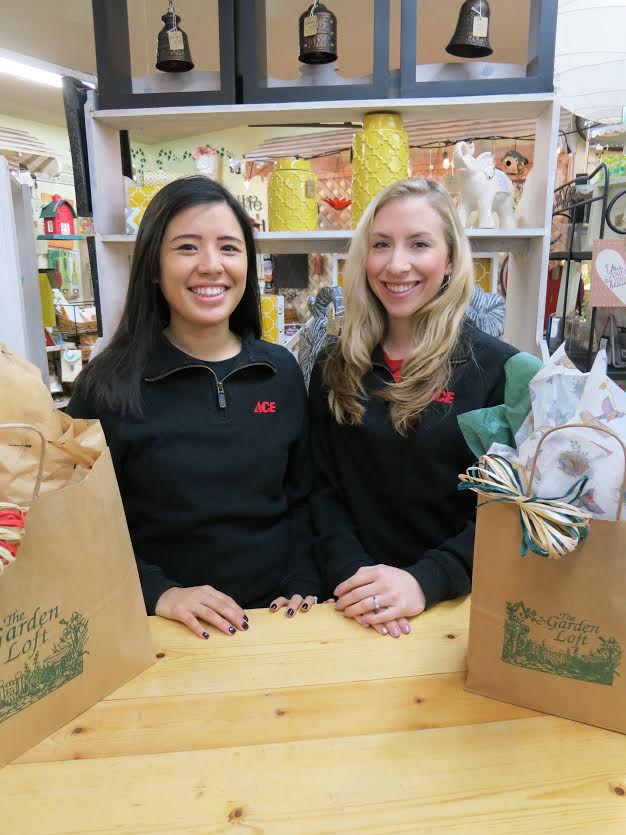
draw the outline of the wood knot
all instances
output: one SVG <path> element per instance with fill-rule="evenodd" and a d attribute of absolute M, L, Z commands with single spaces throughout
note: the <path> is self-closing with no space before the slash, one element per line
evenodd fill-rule
<path fill-rule="evenodd" d="M 415 704 L 423 704 L 425 700 L 423 698 L 419 697 L 418 696 L 415 700 Z"/>
<path fill-rule="evenodd" d="M 285 714 L 286 716 L 286 712 L 284 709 L 280 709 L 280 708 L 275 710 L 275 716 L 279 718 L 284 716 Z"/>
<path fill-rule="evenodd" d="M 156 658 L 159 659 L 161 659 L 165 657 L 165 653 L 163 652 L 159 652 L 156 654 Z"/>
<path fill-rule="evenodd" d="M 621 786 L 617 785 L 619 786 L 614 786 L 613 789 L 614 793 L 619 796 L 623 796 L 626 794 L 626 790 Z"/>
<path fill-rule="evenodd" d="M 449 639 L 451 639 L 451 640 L 456 638 L 456 635 L 452 633 L 449 633 L 445 636 Z"/>
<path fill-rule="evenodd" d="M 78 735 L 83 733 L 85 729 L 80 726 L 78 726 L 72 729 L 72 735 Z"/>
<path fill-rule="evenodd" d="M 244 814 L 244 810 L 241 806 L 231 811 L 229 815 L 229 821 L 233 822 L 234 821 L 242 818 Z"/>

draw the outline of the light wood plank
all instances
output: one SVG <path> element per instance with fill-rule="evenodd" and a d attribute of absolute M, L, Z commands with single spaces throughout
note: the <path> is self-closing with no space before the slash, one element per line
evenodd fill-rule
<path fill-rule="evenodd" d="M 12 765 L 0 772 L 0 813 L 3 831 L 41 835 L 109 833 L 178 833 L 223 833 L 238 825 L 245 832 L 299 835 L 314 833 L 459 833 L 477 835 L 541 832 L 622 834 L 626 829 L 626 737 L 548 716 L 482 725 L 207 751 L 44 764 Z"/>
<path fill-rule="evenodd" d="M 158 663 L 110 695 L 108 699 L 124 699 L 272 689 L 278 687 L 293 687 L 455 672 L 466 669 L 469 600 L 464 600 L 442 605 L 413 620 L 411 634 L 397 639 L 381 636 L 372 629 L 365 629 L 336 611 L 331 604 L 317 606 L 310 612 L 292 619 L 262 610 L 253 610 L 250 614 L 250 631 L 229 636 L 213 631 L 208 641 L 199 640 L 180 624 L 156 618 L 151 622 L 157 655 L 163 654 Z"/>
<path fill-rule="evenodd" d="M 344 684 L 207 695 L 110 701 L 99 703 L 19 758 L 16 763 L 46 762 L 197 750 L 392 732 L 516 719 L 541 714 L 463 691 L 465 672 L 441 675 Z"/>

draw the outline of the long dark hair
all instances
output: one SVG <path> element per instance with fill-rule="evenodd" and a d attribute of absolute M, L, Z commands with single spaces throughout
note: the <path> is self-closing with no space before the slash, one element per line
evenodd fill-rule
<path fill-rule="evenodd" d="M 242 298 L 230 317 L 229 327 L 240 336 L 252 332 L 258 339 L 261 334 L 260 305 L 255 246 L 250 218 L 233 195 L 219 184 L 203 176 L 191 176 L 169 183 L 157 193 L 147 207 L 137 235 L 125 304 L 119 324 L 108 346 L 87 365 L 76 383 L 80 394 L 94 403 L 97 412 L 106 411 L 139 417 L 142 413 L 141 382 L 143 372 L 160 335 L 169 322 L 170 310 L 157 281 L 160 274 L 160 250 L 166 228 L 180 212 L 200 204 L 224 203 L 234 212 L 243 234 L 248 262 L 245 291 Z"/>

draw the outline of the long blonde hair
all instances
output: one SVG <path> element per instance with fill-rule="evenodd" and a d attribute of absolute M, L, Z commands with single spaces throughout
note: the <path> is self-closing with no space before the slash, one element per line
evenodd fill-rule
<path fill-rule="evenodd" d="M 342 334 L 325 363 L 323 379 L 329 390 L 329 406 L 337 422 L 360 426 L 366 409 L 363 377 L 372 367 L 372 354 L 385 335 L 387 323 L 386 311 L 369 287 L 365 268 L 369 245 L 369 234 L 374 219 L 380 210 L 392 201 L 414 197 L 424 198 L 441 218 L 452 271 L 449 281 L 430 301 L 415 313 L 413 350 L 404 358 L 401 382 L 382 388 L 380 395 L 390 402 L 390 419 L 396 431 L 403 436 L 417 424 L 436 392 L 446 388 L 451 374 L 451 361 L 458 344 L 463 319 L 472 294 L 474 282 L 473 265 L 470 245 L 449 193 L 436 182 L 423 178 L 410 178 L 391 185 L 373 199 L 362 216 L 354 235 L 344 269 L 345 314 Z"/>

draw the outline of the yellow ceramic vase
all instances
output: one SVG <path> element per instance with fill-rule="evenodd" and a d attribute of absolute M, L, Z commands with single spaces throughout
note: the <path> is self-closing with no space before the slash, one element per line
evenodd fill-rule
<path fill-rule="evenodd" d="M 401 117 L 396 113 L 382 112 L 365 115 L 363 129 L 355 134 L 353 142 L 352 179 L 352 224 L 355 228 L 372 198 L 389 185 L 408 176 L 409 166 L 409 148 L 408 137 L 403 128 Z"/>
<path fill-rule="evenodd" d="M 268 218 L 270 231 L 312 231 L 317 229 L 318 211 L 316 181 L 309 161 L 291 157 L 278 160 L 269 180 L 268 191 Z"/>

